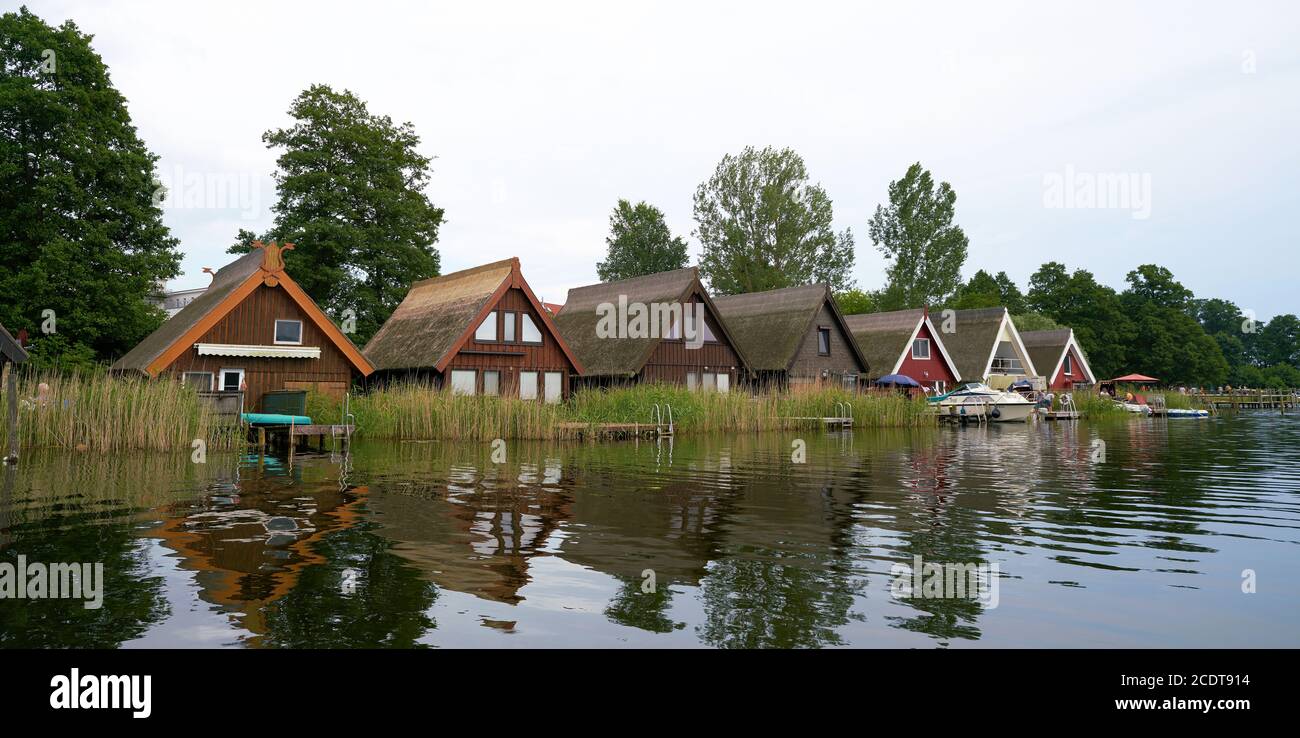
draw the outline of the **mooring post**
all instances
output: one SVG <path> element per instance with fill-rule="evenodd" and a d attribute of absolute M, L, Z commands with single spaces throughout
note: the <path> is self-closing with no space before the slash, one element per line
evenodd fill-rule
<path fill-rule="evenodd" d="M 18 459 L 18 405 L 16 372 L 11 365 L 8 369 L 7 384 L 8 426 L 9 448 L 5 461 L 9 463 L 16 463 Z"/>

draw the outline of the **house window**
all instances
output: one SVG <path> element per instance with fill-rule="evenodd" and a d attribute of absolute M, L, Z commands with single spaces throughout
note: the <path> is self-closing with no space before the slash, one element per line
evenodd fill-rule
<path fill-rule="evenodd" d="M 522 342 L 538 344 L 542 343 L 542 336 L 540 331 L 529 314 L 521 312 L 520 317 L 521 336 Z"/>
<path fill-rule="evenodd" d="M 560 372 L 546 372 L 544 375 L 544 398 L 546 403 L 559 403 L 562 398 L 562 386 L 563 374 Z"/>
<path fill-rule="evenodd" d="M 474 395 L 476 388 L 476 370 L 451 370 L 451 387 L 453 394 L 464 395 Z"/>
<path fill-rule="evenodd" d="M 302 322 L 297 320 L 275 320 L 274 344 L 292 344 L 297 345 L 302 343 Z"/>
<path fill-rule="evenodd" d="M 521 399 L 530 400 L 536 399 L 538 395 L 538 372 L 534 371 L 521 371 L 519 375 L 519 387 Z"/>
<path fill-rule="evenodd" d="M 858 376 L 855 374 L 843 374 L 842 379 L 844 388 L 850 390 L 854 390 L 857 388 Z"/>
<path fill-rule="evenodd" d="M 240 391 L 243 384 L 244 376 L 244 369 L 223 369 L 220 370 L 220 381 L 219 390 L 225 392 L 236 392 Z"/>
<path fill-rule="evenodd" d="M 503 313 L 503 342 L 516 342 L 516 313 L 510 312 Z"/>
<path fill-rule="evenodd" d="M 698 376 L 695 372 L 686 372 L 686 386 L 689 391 L 693 392 L 697 390 Z"/>
<path fill-rule="evenodd" d="M 937 380 L 933 382 L 933 387 L 936 394 L 943 394 L 946 390 L 946 381 L 942 380 Z"/>
<path fill-rule="evenodd" d="M 183 375 L 183 383 L 199 391 L 211 391 L 213 386 L 213 374 L 210 372 L 185 372 Z"/>
<path fill-rule="evenodd" d="M 830 356 L 830 328 L 818 328 L 818 354 L 822 356 Z"/>
<path fill-rule="evenodd" d="M 729 392 L 729 381 L 730 379 L 729 374 L 719 373 L 716 377 L 716 388 L 718 392 L 725 394 Z"/>
<path fill-rule="evenodd" d="M 483 373 L 483 395 L 494 396 L 499 395 L 500 389 L 500 372 L 496 370 L 485 370 Z"/>
<path fill-rule="evenodd" d="M 497 340 L 497 311 L 491 311 L 477 329 L 475 335 L 475 340 L 493 342 Z"/>
<path fill-rule="evenodd" d="M 706 372 L 702 374 L 701 389 L 706 392 L 716 390 L 717 386 L 717 373 Z"/>
<path fill-rule="evenodd" d="M 1068 353 L 1064 359 L 1064 375 L 1069 376 L 1073 374 L 1072 358 Z"/>
<path fill-rule="evenodd" d="M 930 343 L 929 339 L 919 338 L 914 340 L 912 348 L 912 358 L 919 360 L 926 360 L 930 358 Z"/>

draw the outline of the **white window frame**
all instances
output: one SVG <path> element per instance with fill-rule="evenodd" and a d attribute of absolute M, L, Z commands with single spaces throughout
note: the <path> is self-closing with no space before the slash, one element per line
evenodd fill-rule
<path fill-rule="evenodd" d="M 482 375 L 482 394 L 485 396 L 499 396 L 501 389 L 501 376 L 502 372 L 498 370 L 483 370 Z M 493 375 L 496 380 L 496 385 L 490 393 L 488 390 L 488 375 Z"/>
<path fill-rule="evenodd" d="M 1063 359 L 1064 376 L 1073 376 L 1073 364 L 1071 355 L 1067 352 Z"/>
<path fill-rule="evenodd" d="M 694 392 L 698 390 L 699 386 L 699 379 L 697 373 L 693 372 L 686 372 L 686 387 L 689 392 Z"/>
<path fill-rule="evenodd" d="M 476 329 L 474 336 L 474 340 L 480 342 L 498 342 L 499 331 L 498 324 L 498 312 L 494 310 L 488 313 L 484 320 Z M 484 330 L 489 325 L 491 329 L 491 337 L 486 338 L 482 335 Z"/>
<path fill-rule="evenodd" d="M 931 347 L 931 339 L 918 337 L 913 340 L 911 352 L 911 358 L 918 360 L 929 360 L 932 354 Z M 918 345 L 925 345 L 925 355 L 921 356 L 917 354 Z"/>
<path fill-rule="evenodd" d="M 518 341 L 518 326 L 517 313 L 510 311 L 502 312 L 502 335 L 501 340 L 505 343 L 514 343 Z"/>
<path fill-rule="evenodd" d="M 188 371 L 182 373 L 182 383 L 187 386 L 191 386 L 188 380 L 189 376 L 207 376 L 207 389 L 199 391 L 212 391 L 216 377 L 212 371 Z"/>
<path fill-rule="evenodd" d="M 239 389 L 244 385 L 246 377 L 244 368 L 221 368 L 217 376 L 217 381 L 216 390 L 224 392 L 243 391 Z M 235 390 L 226 390 L 225 375 L 228 373 L 237 373 L 239 378 Z"/>
<path fill-rule="evenodd" d="M 273 335 L 273 343 L 277 345 L 303 345 L 303 326 L 301 320 L 285 319 L 276 319 Z M 278 326 L 282 323 L 296 323 L 298 326 L 298 340 L 294 341 L 287 341 L 279 340 L 278 335 L 279 335 Z"/>
<path fill-rule="evenodd" d="M 539 372 L 535 371 L 521 371 L 519 374 L 519 398 L 525 400 L 536 400 L 538 396 Z"/>
<path fill-rule="evenodd" d="M 518 339 L 520 343 L 532 345 L 541 345 L 544 339 L 541 331 L 536 322 L 530 314 L 525 312 L 520 312 L 517 330 Z M 535 340 L 528 337 L 530 330 L 537 335 Z"/>
<path fill-rule="evenodd" d="M 477 370 L 469 369 L 451 369 L 448 375 L 448 379 L 449 385 L 453 394 L 466 395 L 472 396 L 478 394 L 477 385 Z M 457 377 L 458 375 L 463 379 L 467 373 L 471 379 L 468 392 L 462 387 L 457 387 Z"/>
<path fill-rule="evenodd" d="M 722 394 L 726 394 L 729 393 L 730 383 L 730 377 L 729 373 L 718 373 L 716 376 L 716 391 Z"/>

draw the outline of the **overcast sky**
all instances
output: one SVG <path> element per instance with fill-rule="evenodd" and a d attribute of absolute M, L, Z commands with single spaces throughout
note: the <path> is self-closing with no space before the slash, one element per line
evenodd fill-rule
<path fill-rule="evenodd" d="M 1300 210 L 1300 7 L 1293 3 L 1082 3 L 1069 12 L 1048 3 L 785 3 L 468 3 L 110 2 L 28 2 L 51 24 L 71 19 L 94 38 L 145 142 L 161 159 L 160 172 L 189 203 L 166 207 L 165 218 L 186 253 L 180 287 L 207 284 L 201 266 L 220 267 L 239 227 L 261 231 L 272 223 L 274 153 L 260 141 L 265 129 L 287 125 L 290 100 L 313 82 L 351 89 L 376 112 L 414 123 L 425 153 L 436 158 L 428 196 L 447 213 L 438 244 L 444 272 L 518 255 L 535 292 L 548 301 L 563 301 L 567 288 L 595 282 L 611 210 L 618 198 L 650 201 L 697 252 L 691 194 L 723 155 L 748 145 L 792 147 L 832 198 L 837 229 L 852 228 L 857 240 L 856 280 L 864 289 L 882 286 L 884 263 L 868 237 L 866 223 L 892 180 L 917 160 L 957 191 L 957 219 L 971 240 L 965 273 L 1006 270 L 1021 285 L 1049 258 L 1092 270 L 1103 282 L 1122 289 L 1124 274 L 1139 263 L 1162 263 L 1199 296 L 1227 297 L 1262 317 L 1300 310 L 1296 217 Z M 1089 176 L 1101 174 L 1133 185 L 1087 201 Z M 246 183 L 224 203 L 192 178 Z"/>

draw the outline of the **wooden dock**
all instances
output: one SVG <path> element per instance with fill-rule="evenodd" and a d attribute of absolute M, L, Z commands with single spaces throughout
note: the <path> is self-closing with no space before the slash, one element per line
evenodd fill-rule
<path fill-rule="evenodd" d="M 1232 410 L 1251 409 L 1278 409 L 1283 411 L 1300 406 L 1300 397 L 1293 393 L 1287 393 L 1274 390 L 1225 394 L 1189 394 L 1188 397 L 1199 401 L 1202 407 L 1209 409 L 1228 409 Z"/>
<path fill-rule="evenodd" d="M 325 449 L 325 438 L 340 439 L 345 443 L 350 443 L 351 437 L 356 427 L 352 425 L 306 424 L 293 425 L 259 426 L 250 428 L 250 432 L 255 434 L 257 447 L 262 450 L 269 446 L 292 449 L 310 446 L 311 439 L 316 437 L 318 449 Z"/>
<path fill-rule="evenodd" d="M 1077 410 L 1047 410 L 1039 409 L 1038 416 L 1046 420 L 1080 420 L 1083 416 L 1082 412 Z"/>

